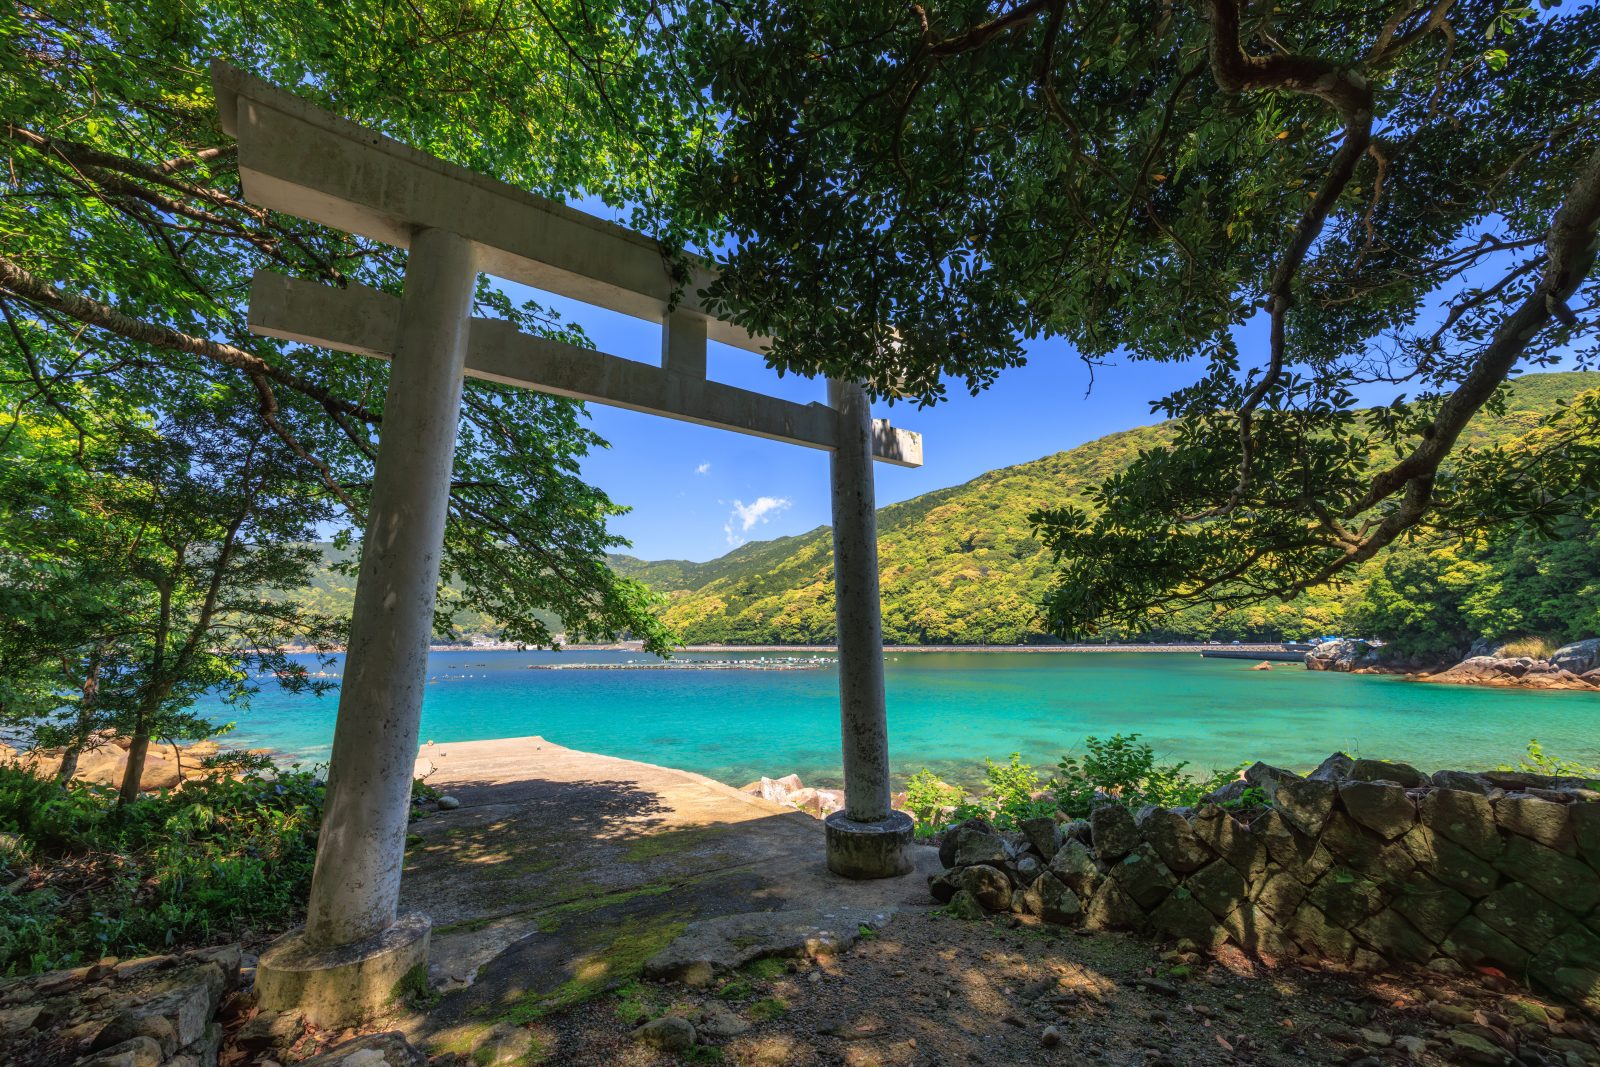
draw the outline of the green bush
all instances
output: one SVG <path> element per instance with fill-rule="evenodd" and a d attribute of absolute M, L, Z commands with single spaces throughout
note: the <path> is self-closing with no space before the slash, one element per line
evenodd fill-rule
<path fill-rule="evenodd" d="M 942 827 L 949 813 L 964 801 L 964 793 L 960 788 L 946 783 L 926 767 L 908 778 L 905 809 L 915 819 L 915 834 L 920 837 L 931 835 Z"/>
<path fill-rule="evenodd" d="M 16 974 L 79 964 L 106 955 L 135 955 L 183 946 L 272 933 L 298 920 L 309 884 L 325 788 L 312 771 L 249 769 L 242 776 L 191 780 L 180 790 L 145 796 L 119 809 L 113 789 L 78 783 L 62 786 L 16 766 L 0 767 L 0 833 L 15 840 L 0 860 L 7 885 L 25 873 L 28 879 L 17 888 L 0 888 L 0 974 Z"/>
<path fill-rule="evenodd" d="M 1097 793 L 1104 793 L 1135 809 L 1147 805 L 1171 807 L 1195 804 L 1208 793 L 1237 776 L 1238 769 L 1214 772 L 1204 779 L 1185 774 L 1186 762 L 1159 764 L 1151 746 L 1139 741 L 1139 734 L 1115 735 L 1109 739 L 1086 737 L 1084 757 L 1063 756 L 1051 784 L 1060 810 L 1074 819 L 1088 816 Z"/>

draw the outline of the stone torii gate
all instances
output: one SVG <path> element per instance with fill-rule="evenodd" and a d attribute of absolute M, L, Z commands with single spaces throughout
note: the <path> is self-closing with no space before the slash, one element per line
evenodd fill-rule
<path fill-rule="evenodd" d="M 244 197 L 252 203 L 409 250 L 402 299 L 356 285 L 339 290 L 260 271 L 252 283 L 249 323 L 255 333 L 393 360 L 330 764 L 327 798 L 305 926 L 274 943 L 258 961 L 257 988 L 263 1008 L 295 1008 L 322 1026 L 348 1025 L 385 1003 L 404 974 L 426 962 L 430 922 L 421 914 L 398 916 L 398 902 L 413 770 L 464 375 L 679 419 L 829 451 L 832 492 L 845 808 L 825 821 L 828 868 L 847 878 L 888 877 L 910 872 L 911 819 L 891 809 L 872 462 L 920 466 L 921 436 L 871 418 L 867 392 L 859 382 L 829 380 L 827 404 L 800 404 L 706 380 L 707 340 L 759 353 L 768 342 L 708 313 L 700 297 L 713 269 L 696 261 L 687 285 L 675 285 L 656 241 L 409 148 L 218 61 L 211 68 L 223 129 L 236 138 Z M 507 323 L 469 317 L 479 271 L 663 325 L 660 367 L 518 333 Z"/>

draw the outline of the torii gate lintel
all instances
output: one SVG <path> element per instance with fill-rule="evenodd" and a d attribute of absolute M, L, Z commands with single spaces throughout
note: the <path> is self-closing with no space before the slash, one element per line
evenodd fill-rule
<path fill-rule="evenodd" d="M 475 376 L 830 451 L 846 809 L 825 821 L 829 869 L 852 879 L 909 874 L 912 824 L 890 801 L 872 462 L 921 465 L 921 437 L 872 419 L 868 394 L 859 382 L 829 381 L 829 405 L 801 405 L 706 379 L 708 339 L 760 353 L 768 342 L 710 314 L 698 295 L 713 275 L 710 265 L 694 264 L 687 292 L 669 274 L 658 246 L 648 238 L 420 153 L 217 61 L 212 70 L 224 129 L 236 136 L 245 198 L 250 202 L 409 249 L 403 298 L 352 285 L 340 291 L 262 272 L 253 282 L 249 323 L 256 332 L 393 360 L 370 504 L 306 927 L 275 942 L 257 962 L 257 993 L 263 1009 L 294 1009 L 324 1028 L 349 1025 L 382 1008 L 406 974 L 426 963 L 430 924 L 424 915 L 398 916 L 399 891 L 428 650 L 464 376 Z M 660 367 L 522 335 L 507 324 L 470 318 L 472 295 L 480 271 L 662 324 Z"/>

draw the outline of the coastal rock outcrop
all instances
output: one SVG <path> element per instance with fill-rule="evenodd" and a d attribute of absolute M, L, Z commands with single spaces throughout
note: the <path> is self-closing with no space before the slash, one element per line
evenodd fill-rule
<path fill-rule="evenodd" d="M 1551 659 L 1547 660 L 1525 657 L 1473 656 L 1443 671 L 1424 676 L 1423 680 L 1430 682 L 1560 690 L 1590 690 L 1596 688 L 1595 682 Z M 1566 657 L 1566 662 L 1579 663 L 1586 662 L 1579 652 Z"/>
<path fill-rule="evenodd" d="M 1600 1010 L 1600 792 L 1593 781 L 1515 771 L 1440 771 L 1428 777 L 1409 765 L 1334 754 L 1310 778 L 1258 763 L 1246 773 L 1250 792 L 1220 790 L 1195 809 L 1145 808 L 1135 819 L 1109 798 L 1087 823 L 1088 837 L 1047 835 L 1038 824 L 1016 836 L 970 824 L 947 831 L 940 850 L 947 869 L 930 877 L 930 892 L 958 914 L 1026 913 L 1048 923 L 1092 929 L 1127 929 L 1215 948 L 1228 942 L 1268 963 L 1311 955 L 1333 969 L 1384 969 L 1402 966 L 1490 968 L 1516 976 L 1591 1010 Z M 1020 845 L 1001 858 L 978 844 L 1005 842 L 1015 836 Z"/>

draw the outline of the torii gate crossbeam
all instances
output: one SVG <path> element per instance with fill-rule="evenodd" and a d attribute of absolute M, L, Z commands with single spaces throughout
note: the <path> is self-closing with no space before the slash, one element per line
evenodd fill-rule
<path fill-rule="evenodd" d="M 921 437 L 871 418 L 868 394 L 859 382 L 829 381 L 829 405 L 801 405 L 705 379 L 707 339 L 760 353 L 769 342 L 709 313 L 700 296 L 714 269 L 693 261 L 686 283 L 675 281 L 658 245 L 650 239 L 401 145 L 218 61 L 212 71 L 223 127 L 237 138 L 244 195 L 249 202 L 409 249 L 402 299 L 357 286 L 335 290 L 262 272 L 252 286 L 250 324 L 255 332 L 393 360 L 334 737 L 325 811 L 305 928 L 276 941 L 258 960 L 256 991 L 264 1009 L 294 1008 L 324 1027 L 346 1026 L 383 1007 L 404 975 L 426 961 L 430 925 L 425 915 L 398 916 L 400 874 L 464 374 L 830 451 L 846 810 L 826 820 L 827 864 L 850 879 L 908 874 L 911 819 L 890 807 L 872 461 L 919 466 Z M 485 272 L 663 325 L 660 368 L 520 334 L 507 324 L 470 318 L 477 273 Z"/>

